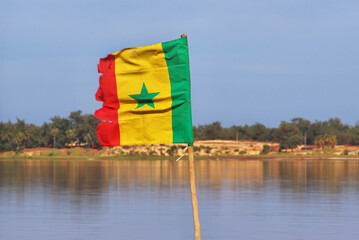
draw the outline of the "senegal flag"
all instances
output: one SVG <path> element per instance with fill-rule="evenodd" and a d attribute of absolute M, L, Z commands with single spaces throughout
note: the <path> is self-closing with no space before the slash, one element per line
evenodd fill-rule
<path fill-rule="evenodd" d="M 96 99 L 103 102 L 103 107 L 95 112 L 95 116 L 103 121 L 97 126 L 97 135 L 101 145 L 107 146 L 122 145 L 148 144 L 183 143 L 193 144 L 193 139 L 191 109 L 189 61 L 187 37 L 183 37 L 177 40 L 141 47 L 127 48 L 100 59 L 98 70 L 100 74 L 100 85 L 96 95 Z"/>

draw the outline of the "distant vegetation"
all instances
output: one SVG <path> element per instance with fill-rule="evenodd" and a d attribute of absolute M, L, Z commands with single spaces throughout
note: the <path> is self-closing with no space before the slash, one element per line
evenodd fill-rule
<path fill-rule="evenodd" d="M 0 122 L 0 151 L 13 150 L 18 151 L 24 148 L 45 147 L 61 148 L 65 147 L 80 146 L 88 147 L 90 146 L 99 144 L 96 134 L 96 128 L 99 121 L 92 115 L 88 114 L 84 114 L 80 111 L 71 112 L 68 118 L 63 118 L 56 116 L 52 118 L 50 123 L 45 123 L 41 126 L 37 126 L 33 124 L 28 124 L 23 120 L 17 119 L 17 123 L 5 122 L 7 123 Z"/>
<path fill-rule="evenodd" d="M 311 145 L 317 145 L 320 147 L 332 147 L 336 145 L 359 145 L 359 123 L 354 126 L 350 126 L 347 124 L 343 124 L 339 118 L 331 118 L 326 121 L 317 121 L 313 122 L 300 118 L 293 118 L 290 122 L 282 121 L 278 128 L 268 128 L 262 124 L 258 123 L 254 124 L 255 125 L 234 126 L 227 128 L 222 127 L 220 122 L 216 122 L 206 125 L 200 125 L 197 127 L 193 127 L 195 140 L 217 139 L 234 140 L 245 140 L 268 141 L 279 142 L 281 146 L 281 149 L 290 149 L 302 144 Z"/>
<path fill-rule="evenodd" d="M 210 140 L 214 139 L 233 140 L 244 140 L 267 141 L 279 142 L 282 149 L 290 149 L 302 144 L 332 147 L 336 145 L 359 145 L 359 123 L 352 127 L 347 124 L 343 124 L 339 118 L 332 118 L 326 121 L 317 121 L 313 122 L 300 118 L 294 118 L 290 122 L 282 121 L 278 128 L 268 128 L 262 124 L 258 123 L 252 125 L 234 126 L 227 128 L 222 127 L 220 122 L 215 122 L 211 124 L 194 126 L 193 128 L 195 140 Z M 24 148 L 45 147 L 61 148 L 77 146 L 88 147 L 99 144 L 96 134 L 96 128 L 99 121 L 91 114 L 84 114 L 80 111 L 71 112 L 67 118 L 63 118 L 56 116 L 50 119 L 50 123 L 45 123 L 41 126 L 37 126 L 33 124 L 28 124 L 23 120 L 17 119 L 17 123 L 7 122 L 0 122 L 0 151 L 6 151 L 10 150 L 19 151 Z"/>

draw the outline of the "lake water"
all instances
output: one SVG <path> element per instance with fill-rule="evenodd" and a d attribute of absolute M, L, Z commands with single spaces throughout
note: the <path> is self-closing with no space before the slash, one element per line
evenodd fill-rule
<path fill-rule="evenodd" d="M 0 161 L 0 240 L 21 240 L 94 239 L 98 240 L 129 239 L 194 239 L 194 234 L 188 168 L 188 161 L 158 160 L 4 160 Z M 195 166 L 202 239 L 285 240 L 297 239 L 310 240 L 359 239 L 359 160 L 196 160 Z"/>

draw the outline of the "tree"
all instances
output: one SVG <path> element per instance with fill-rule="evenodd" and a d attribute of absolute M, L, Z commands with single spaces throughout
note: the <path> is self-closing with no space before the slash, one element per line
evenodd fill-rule
<path fill-rule="evenodd" d="M 28 138 L 26 134 L 25 133 L 21 131 L 17 131 L 15 135 L 13 141 L 14 139 L 15 144 L 17 145 L 17 149 L 21 148 L 20 147 L 20 144 L 21 146 L 24 142 L 25 145 L 25 142 Z"/>
<path fill-rule="evenodd" d="M 70 129 L 69 129 L 65 131 L 66 135 L 66 136 L 68 140 L 69 145 L 70 143 L 70 145 L 72 149 L 73 142 L 76 137 L 76 134 L 74 130 Z"/>
<path fill-rule="evenodd" d="M 346 129 L 348 130 L 339 131 L 335 134 L 337 141 L 339 145 L 344 145 L 351 144 L 353 137 L 354 131 L 352 130 Z"/>
<path fill-rule="evenodd" d="M 205 135 L 206 139 L 221 139 L 223 135 L 223 129 L 220 122 L 216 121 L 209 125 L 206 125 L 205 128 Z"/>
<path fill-rule="evenodd" d="M 55 148 L 56 142 L 56 138 L 59 133 L 59 129 L 57 128 L 52 128 L 50 132 L 51 137 L 52 135 L 53 141 L 53 148 Z"/>
<path fill-rule="evenodd" d="M 326 143 L 329 143 L 327 144 L 333 148 L 336 144 L 337 146 L 337 137 L 334 135 L 330 135 L 332 136 L 326 136 Z"/>
<path fill-rule="evenodd" d="M 302 118 L 299 117 L 291 119 L 293 120 L 290 121 L 297 126 L 300 131 L 302 136 L 303 136 L 304 142 L 304 144 L 312 144 L 313 142 L 314 137 L 311 131 L 310 132 L 311 122 L 308 120 L 306 120 Z"/>
<path fill-rule="evenodd" d="M 324 135 L 320 135 L 316 137 L 315 144 L 319 147 L 323 148 L 325 146 L 329 146 L 333 148 L 336 144 L 337 146 L 337 139 L 335 135 L 325 134 Z"/>
<path fill-rule="evenodd" d="M 296 125 L 292 123 L 288 123 L 284 121 L 282 121 L 278 129 L 275 130 L 273 134 L 274 134 L 274 139 L 280 143 L 281 149 L 291 149 L 295 148 L 302 143 L 302 137 L 299 129 Z"/>
<path fill-rule="evenodd" d="M 196 128 L 197 127 L 193 127 L 194 133 L 194 137 L 197 139 L 202 140 L 223 139 L 224 133 L 223 129 L 220 122 L 216 121 L 218 122 L 213 122 L 212 124 L 204 125 L 200 125 Z"/>
<path fill-rule="evenodd" d="M 11 140 L 12 138 L 10 132 L 8 131 L 6 131 L 2 134 L 1 139 L 1 140 L 5 142 L 7 145 Z"/>
<path fill-rule="evenodd" d="M 52 118 L 51 117 L 51 122 L 50 127 L 59 129 L 59 131 L 56 138 L 56 146 L 59 147 L 64 147 L 67 140 L 66 133 L 65 133 L 67 129 L 71 129 L 72 127 L 71 123 L 69 119 L 58 117 L 60 116 L 56 116 Z"/>
<path fill-rule="evenodd" d="M 319 121 L 316 121 L 310 125 L 309 133 L 310 139 L 308 136 L 307 141 L 307 143 L 310 144 L 314 144 L 315 140 L 318 135 L 321 135 L 325 133 L 325 128 L 323 122 Z"/>
<path fill-rule="evenodd" d="M 357 123 L 351 130 L 351 135 L 352 133 L 350 143 L 352 145 L 359 145 L 359 123 Z"/>
<path fill-rule="evenodd" d="M 87 146 L 92 145 L 92 137 L 90 133 L 87 133 L 84 138 L 86 142 L 86 146 L 89 147 Z"/>
<path fill-rule="evenodd" d="M 250 127 L 251 129 L 252 136 L 251 139 L 259 141 L 268 141 L 269 139 L 269 131 L 263 124 L 257 123 Z"/>

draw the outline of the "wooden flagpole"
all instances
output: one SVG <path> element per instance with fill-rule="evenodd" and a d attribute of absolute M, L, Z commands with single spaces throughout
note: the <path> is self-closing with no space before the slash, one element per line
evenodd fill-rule
<path fill-rule="evenodd" d="M 189 164 L 190 182 L 191 194 L 193 211 L 193 215 L 195 234 L 195 240 L 201 240 L 201 232 L 199 218 L 198 206 L 196 190 L 195 176 L 194 161 L 194 153 L 193 144 L 191 147 L 189 144 L 188 148 L 189 154 Z M 184 34 L 183 34 L 180 36 L 183 38 L 188 36 Z"/>
<path fill-rule="evenodd" d="M 198 206 L 196 190 L 195 176 L 194 161 L 194 153 L 193 146 L 189 146 L 188 148 L 189 152 L 189 163 L 190 181 L 191 193 L 193 212 L 193 216 L 195 232 L 195 240 L 201 240 L 201 232 L 199 218 Z"/>

